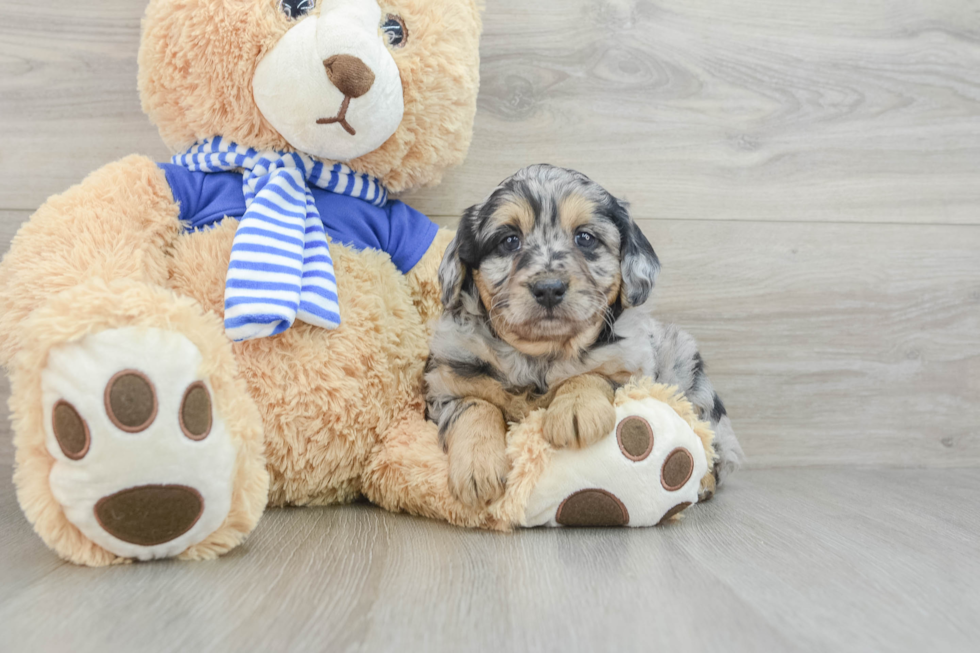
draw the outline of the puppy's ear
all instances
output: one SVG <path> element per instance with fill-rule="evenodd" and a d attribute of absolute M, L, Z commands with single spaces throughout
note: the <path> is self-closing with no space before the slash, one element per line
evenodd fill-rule
<path fill-rule="evenodd" d="M 616 212 L 621 234 L 621 269 L 622 279 L 621 300 L 624 307 L 640 306 L 648 300 L 660 271 L 660 262 L 652 246 L 637 224 L 630 217 L 627 203 L 615 200 L 617 208 Z"/>
<path fill-rule="evenodd" d="M 462 231 L 458 231 L 446 250 L 438 271 L 438 275 L 442 290 L 442 301 L 445 311 L 451 314 L 458 313 L 462 306 L 461 296 L 463 283 L 467 274 L 467 269 L 460 259 L 459 250 L 459 243 Z"/>

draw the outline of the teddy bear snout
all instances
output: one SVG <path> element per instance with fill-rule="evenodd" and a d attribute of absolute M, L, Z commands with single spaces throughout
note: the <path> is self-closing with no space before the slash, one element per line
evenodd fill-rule
<path fill-rule="evenodd" d="M 371 88 L 375 80 L 375 73 L 359 58 L 353 55 L 341 54 L 326 58 L 323 63 L 328 77 L 337 89 L 347 97 L 352 98 L 358 98 L 366 94 Z"/>

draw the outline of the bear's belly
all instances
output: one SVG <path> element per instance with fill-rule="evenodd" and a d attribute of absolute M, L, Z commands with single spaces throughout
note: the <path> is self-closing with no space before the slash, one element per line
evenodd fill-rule
<path fill-rule="evenodd" d="M 404 416 L 406 410 L 420 410 L 420 385 L 428 350 L 427 335 L 404 278 L 385 253 L 332 245 L 343 322 L 337 330 L 326 330 L 299 322 L 279 336 L 234 344 L 240 371 L 263 418 L 268 464 L 271 477 L 269 505 L 336 503 L 353 500 L 360 494 L 360 476 L 380 435 L 390 427 L 391 416 Z M 174 243 L 169 282 L 173 291 L 191 298 L 219 316 L 223 314 L 224 281 L 237 221 L 230 219 L 210 230 L 184 234 Z"/>

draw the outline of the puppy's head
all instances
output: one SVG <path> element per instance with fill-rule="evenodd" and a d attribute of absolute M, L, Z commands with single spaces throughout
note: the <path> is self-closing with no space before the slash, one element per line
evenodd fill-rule
<path fill-rule="evenodd" d="M 486 313 L 497 335 L 523 353 L 536 356 L 575 352 L 593 343 L 605 322 L 618 308 L 642 305 L 648 299 L 661 265 L 652 247 L 630 216 L 626 205 L 581 173 L 547 165 L 535 165 L 524 169 L 502 183 L 484 202 L 464 212 L 456 238 L 447 251 L 440 270 L 444 306 L 450 314 Z"/>

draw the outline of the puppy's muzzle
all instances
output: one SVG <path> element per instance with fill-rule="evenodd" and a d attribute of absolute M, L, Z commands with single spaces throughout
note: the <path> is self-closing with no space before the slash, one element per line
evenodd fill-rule
<path fill-rule="evenodd" d="M 548 278 L 533 282 L 530 286 L 530 291 L 539 305 L 549 309 L 561 304 L 565 297 L 568 287 L 568 283 L 556 278 Z"/>

